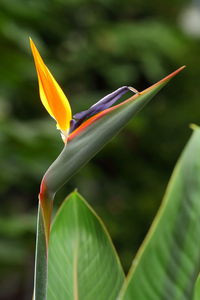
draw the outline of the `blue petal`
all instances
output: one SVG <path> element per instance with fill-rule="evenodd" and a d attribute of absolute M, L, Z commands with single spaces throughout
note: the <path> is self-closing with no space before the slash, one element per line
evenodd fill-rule
<path fill-rule="evenodd" d="M 121 98 L 123 94 L 127 93 L 129 91 L 133 91 L 131 92 L 137 93 L 137 89 L 136 91 L 134 88 L 126 86 L 125 86 L 118 88 L 118 89 L 104 97 L 96 103 L 93 105 L 87 110 L 77 113 L 72 117 L 75 118 L 71 121 L 70 132 L 71 132 L 81 125 L 82 122 L 84 122 L 84 120 L 108 108 L 114 104 L 115 102 Z"/>

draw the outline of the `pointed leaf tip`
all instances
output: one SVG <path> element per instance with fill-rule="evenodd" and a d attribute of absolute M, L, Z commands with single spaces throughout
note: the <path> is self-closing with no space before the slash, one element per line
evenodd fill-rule
<path fill-rule="evenodd" d="M 197 130 L 200 130 L 200 126 L 199 126 L 196 124 L 193 123 L 188 126 L 194 131 Z"/>
<path fill-rule="evenodd" d="M 104 225 L 100 219 L 82 196 L 75 191 L 67 197 L 61 205 L 52 225 L 49 245 L 48 270 L 47 299 L 66 299 L 70 300 L 74 299 L 101 300 L 105 299 L 116 300 L 117 296 L 124 281 L 124 274 L 120 262 L 108 233 Z"/>

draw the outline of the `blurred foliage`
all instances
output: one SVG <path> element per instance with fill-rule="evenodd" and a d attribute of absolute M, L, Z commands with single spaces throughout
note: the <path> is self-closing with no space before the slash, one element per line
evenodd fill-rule
<path fill-rule="evenodd" d="M 170 83 L 149 106 L 145 109 L 85 167 L 58 193 L 57 206 L 65 196 L 76 187 L 90 201 L 107 225 L 121 258 L 123 264 L 127 270 L 131 260 L 144 236 L 160 203 L 163 192 L 175 162 L 190 133 L 188 126 L 191 122 L 199 123 L 200 118 L 199 101 L 199 85 L 200 45 L 198 36 L 194 37 L 186 34 L 180 21 L 181 16 L 189 3 L 183 0 L 178 0 L 161 2 L 157 0 L 151 1 L 127 0 L 123 1 L 105 0 L 92 1 L 88 0 L 43 0 L 0 0 L 0 51 L 1 55 L 0 92 L 0 195 L 1 201 L 0 224 L 0 278 L 1 282 L 0 299 L 26 299 L 31 297 L 33 270 L 37 197 L 40 181 L 46 169 L 57 156 L 63 147 L 59 134 L 55 129 L 54 121 L 49 118 L 39 100 L 36 76 L 27 38 L 31 36 L 40 50 L 47 64 L 67 94 L 74 112 L 85 109 L 101 97 L 123 85 L 131 85 L 140 90 L 155 82 L 182 65 L 187 64 L 187 69 Z"/>

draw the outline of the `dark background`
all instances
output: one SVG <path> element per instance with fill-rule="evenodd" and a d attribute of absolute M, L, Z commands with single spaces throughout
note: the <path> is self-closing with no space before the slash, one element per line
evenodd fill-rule
<path fill-rule="evenodd" d="M 28 36 L 32 37 L 50 69 L 67 94 L 74 112 L 85 109 L 105 95 L 123 85 L 131 85 L 137 89 L 142 90 L 184 64 L 188 67 L 175 78 L 157 95 L 153 101 L 132 120 L 120 134 L 116 137 L 58 193 L 56 202 L 58 206 L 64 197 L 76 187 L 94 208 L 106 224 L 119 254 L 124 267 L 127 272 L 134 255 L 145 235 L 159 206 L 174 165 L 191 132 L 189 123 L 200 123 L 199 97 L 200 35 L 200 9 L 197 2 L 178 0 L 161 1 L 129 0 L 101 0 L 97 1 L 83 0 L 11 0 L 0 0 L 0 7 L 0 201 L 0 300 L 31 299 L 32 294 L 37 196 L 41 179 L 45 171 L 61 151 L 63 145 L 53 120 L 48 116 L 39 99 L 37 80 L 29 45 Z"/>

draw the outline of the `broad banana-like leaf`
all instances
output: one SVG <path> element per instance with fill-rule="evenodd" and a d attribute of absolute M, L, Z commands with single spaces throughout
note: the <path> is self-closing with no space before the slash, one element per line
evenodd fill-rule
<path fill-rule="evenodd" d="M 193 300 L 199 300 L 200 298 L 200 275 L 199 275 L 196 281 L 195 287 L 194 296 Z"/>
<path fill-rule="evenodd" d="M 159 211 L 141 248 L 133 261 L 132 267 L 118 299 L 123 300 L 130 300 L 134 299 L 139 300 L 166 300 L 170 299 L 177 300 L 193 300 L 194 288 L 200 267 L 200 129 L 196 128 L 181 157 L 176 166 L 168 186 L 163 202 Z"/>
<path fill-rule="evenodd" d="M 152 97 L 157 94 L 160 89 L 174 76 L 185 67 L 182 67 L 147 89 L 137 94 L 125 101 L 119 104 L 105 110 L 86 121 L 79 127 L 68 137 L 68 141 L 62 152 L 47 171 L 42 181 L 41 192 L 46 194 L 47 196 L 41 195 L 41 198 L 53 199 L 54 195 L 70 177 L 92 158 L 113 136 L 117 134 L 119 130 L 123 128 L 130 119 L 149 102 Z"/>
<path fill-rule="evenodd" d="M 50 235 L 49 247 L 48 270 L 47 300 L 76 300 L 80 299 L 89 300 L 115 300 L 118 294 L 124 280 L 124 274 L 118 258 L 113 246 L 110 238 L 104 226 L 99 218 L 92 209 L 78 193 L 74 192 L 62 204 L 53 223 Z"/>

